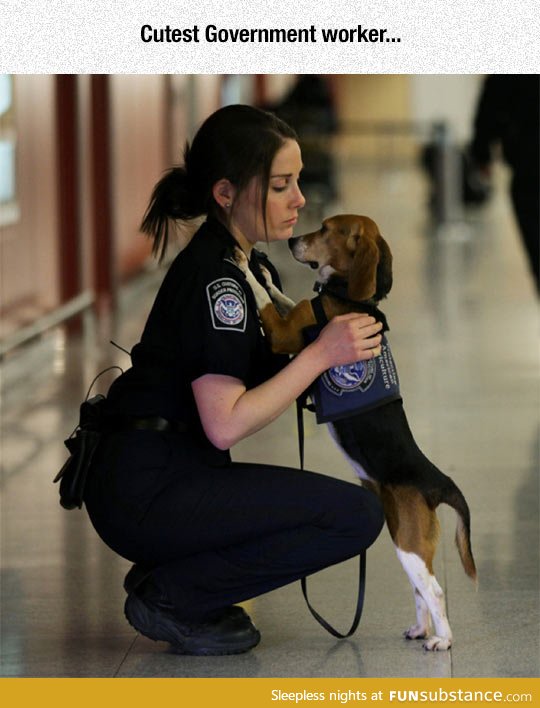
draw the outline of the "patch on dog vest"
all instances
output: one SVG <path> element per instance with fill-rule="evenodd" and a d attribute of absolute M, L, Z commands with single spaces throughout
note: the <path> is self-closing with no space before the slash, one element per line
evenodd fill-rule
<path fill-rule="evenodd" d="M 230 330 L 244 332 L 246 327 L 246 323 L 247 311 L 245 293 L 237 282 L 230 278 L 221 278 L 210 283 L 207 287 L 207 293 L 212 321 L 214 329 L 219 330 Z"/>
<path fill-rule="evenodd" d="M 317 422 L 321 423 L 333 421 L 361 413 L 400 398 L 400 393 L 397 369 L 386 336 L 383 335 L 381 346 L 381 355 L 369 360 L 331 368 L 318 377 L 309 392 L 314 404 Z M 318 336 L 319 328 L 309 328 L 305 332 L 307 340 L 312 341 Z"/>

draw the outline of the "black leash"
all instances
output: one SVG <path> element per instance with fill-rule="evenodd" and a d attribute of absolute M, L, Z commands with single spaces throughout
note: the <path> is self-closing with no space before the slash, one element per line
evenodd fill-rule
<path fill-rule="evenodd" d="M 359 574 L 359 584 L 357 606 L 354 618 L 350 630 L 345 634 L 339 632 L 330 625 L 312 606 L 309 601 L 307 594 L 307 580 L 305 577 L 301 579 L 302 592 L 309 610 L 314 618 L 318 621 L 320 625 L 336 638 L 343 639 L 352 636 L 358 627 L 362 615 L 365 592 L 366 564 L 366 552 L 364 549 L 359 556 L 360 569 Z"/>
<path fill-rule="evenodd" d="M 365 549 L 360 553 L 359 560 L 359 573 L 358 596 L 355 615 L 350 629 L 346 634 L 340 633 L 327 622 L 312 606 L 308 598 L 307 591 L 307 577 L 301 578 L 301 586 L 303 595 L 309 610 L 318 623 L 331 634 L 337 638 L 342 639 L 347 638 L 354 634 L 359 624 L 362 614 L 365 595 L 366 565 L 366 551 Z M 297 410 L 297 422 L 299 449 L 300 469 L 304 470 L 304 430 L 303 411 L 304 407 L 310 410 L 310 406 L 307 403 L 307 394 L 304 394 L 296 400 Z"/>

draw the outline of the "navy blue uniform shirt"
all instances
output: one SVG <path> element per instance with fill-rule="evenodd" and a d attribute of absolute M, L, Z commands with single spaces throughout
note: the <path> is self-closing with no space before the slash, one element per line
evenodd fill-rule
<path fill-rule="evenodd" d="M 112 384 L 108 397 L 113 415 L 142 416 L 158 415 L 170 420 L 186 422 L 191 432 L 205 447 L 212 447 L 202 430 L 191 387 L 192 381 L 205 374 L 221 374 L 241 379 L 249 390 L 277 373 L 288 362 L 288 357 L 273 354 L 261 328 L 254 297 L 242 272 L 233 261 L 234 238 L 222 224 L 210 217 L 196 233 L 189 244 L 173 261 L 158 292 L 140 341 L 131 351 L 132 367 Z M 276 285 L 280 287 L 279 276 L 265 254 L 253 249 L 249 266 L 264 285 L 259 263 L 269 270 Z"/>

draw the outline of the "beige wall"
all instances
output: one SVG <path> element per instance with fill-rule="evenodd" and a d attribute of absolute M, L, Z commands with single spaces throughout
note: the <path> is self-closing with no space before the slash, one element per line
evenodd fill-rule
<path fill-rule="evenodd" d="M 409 77 L 405 75 L 343 75 L 336 78 L 336 99 L 342 120 L 387 120 L 392 119 L 401 120 L 408 119 L 410 114 L 409 101 Z"/>
<path fill-rule="evenodd" d="M 419 144 L 427 142 L 431 137 L 431 125 L 437 121 L 445 121 L 450 128 L 452 140 L 463 147 L 470 138 L 473 117 L 482 77 L 478 75 L 344 75 L 334 77 L 338 110 L 344 123 L 358 121 L 381 121 L 410 122 L 415 124 L 416 129 L 408 134 L 385 135 L 373 133 L 369 135 L 350 135 L 338 144 L 344 155 L 383 161 L 417 157 Z"/>
<path fill-rule="evenodd" d="M 377 121 L 386 121 L 404 122 L 411 119 L 410 94 L 410 77 L 406 75 L 341 75 L 335 77 L 334 83 L 336 104 L 339 116 L 345 127 L 345 136 L 337 146 L 342 154 L 351 158 L 366 159 L 381 161 L 392 160 L 409 157 L 414 149 L 411 136 L 391 135 L 374 132 L 361 132 L 354 128 L 354 122 Z"/>
<path fill-rule="evenodd" d="M 266 99 L 268 103 L 276 103 L 283 99 L 286 94 L 294 85 L 297 75 L 293 74 L 277 74 L 275 75 L 270 75 L 266 77 Z"/>

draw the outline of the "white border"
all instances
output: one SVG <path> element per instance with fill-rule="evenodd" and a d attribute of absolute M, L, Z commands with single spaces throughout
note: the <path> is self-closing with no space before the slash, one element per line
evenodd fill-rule
<path fill-rule="evenodd" d="M 73 0 L 52 1 L 22 0 L 8 2 L 0 0 L 0 72 L 16 73 L 311 73 L 537 73 L 540 68 L 540 14 L 537 0 L 369 0 L 328 0 L 323 3 L 304 0 L 262 0 L 194 3 L 158 0 L 148 3 L 137 0 L 95 0 L 91 3 Z M 211 24 L 221 28 L 293 28 L 316 27 L 317 43 L 255 44 L 232 43 L 217 44 L 204 41 L 204 28 Z M 401 42 L 325 44 L 320 38 L 322 27 L 353 28 L 359 26 L 373 28 L 386 28 L 388 36 L 400 37 Z M 144 23 L 156 27 L 190 28 L 197 25 L 200 30 L 200 43 L 143 43 L 139 36 Z"/>

